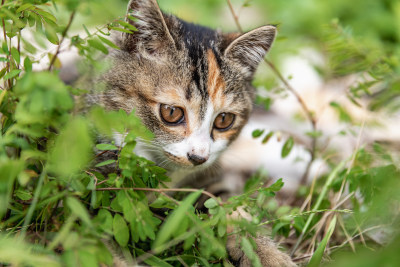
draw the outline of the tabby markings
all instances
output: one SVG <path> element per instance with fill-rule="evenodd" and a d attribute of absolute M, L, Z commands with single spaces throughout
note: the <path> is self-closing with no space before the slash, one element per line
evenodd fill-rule
<path fill-rule="evenodd" d="M 215 56 L 213 51 L 210 48 L 207 52 L 208 70 L 208 78 L 207 85 L 208 93 L 210 97 L 210 100 L 214 103 L 220 102 L 219 105 L 223 107 L 224 101 L 224 96 L 223 92 L 225 87 L 225 82 L 223 78 Z"/>

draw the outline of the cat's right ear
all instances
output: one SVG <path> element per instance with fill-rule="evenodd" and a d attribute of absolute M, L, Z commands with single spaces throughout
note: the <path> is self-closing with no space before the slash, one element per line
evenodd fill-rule
<path fill-rule="evenodd" d="M 145 53 L 149 55 L 155 55 L 165 52 L 164 50 L 175 46 L 175 42 L 170 33 L 164 16 L 159 7 L 156 0 L 131 0 L 128 5 L 127 10 L 127 22 L 136 27 L 138 31 L 134 32 L 133 34 L 129 33 L 123 33 L 122 48 L 123 49 L 130 52 L 136 52 Z M 134 20 L 130 18 L 132 16 Z"/>
<path fill-rule="evenodd" d="M 243 34 L 233 34 L 225 35 L 222 44 L 224 51 L 224 56 L 229 60 L 233 61 L 242 71 L 246 75 L 251 78 L 256 70 L 256 68 L 269 50 L 276 36 L 276 26 L 268 25 L 253 30 Z"/>

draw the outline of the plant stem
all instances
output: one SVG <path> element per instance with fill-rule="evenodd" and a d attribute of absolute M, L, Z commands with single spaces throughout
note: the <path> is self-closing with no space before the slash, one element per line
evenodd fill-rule
<path fill-rule="evenodd" d="M 73 11 L 70 16 L 68 23 L 62 34 L 62 36 L 59 42 L 59 44 L 57 48 L 56 52 L 53 56 L 51 60 L 50 64 L 48 68 L 48 71 L 52 71 L 51 70 L 56 60 L 61 48 L 61 46 L 71 25 L 75 15 L 76 11 Z"/>
<path fill-rule="evenodd" d="M 27 229 L 27 228 L 31 221 L 34 211 L 36 208 L 37 203 L 39 199 L 39 196 L 41 192 L 41 189 L 43 185 L 44 178 L 47 174 L 47 173 L 46 169 L 43 169 L 43 170 L 39 178 L 39 179 L 34 195 L 34 197 L 31 204 L 29 208 L 22 227 L 22 235 L 25 236 Z"/>

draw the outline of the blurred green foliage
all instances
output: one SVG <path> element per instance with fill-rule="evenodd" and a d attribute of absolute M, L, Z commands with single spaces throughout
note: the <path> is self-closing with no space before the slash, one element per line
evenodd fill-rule
<path fill-rule="evenodd" d="M 204 266 L 229 266 L 225 248 L 228 224 L 238 234 L 238 243 L 255 265 L 259 264 L 252 239 L 267 224 L 271 225 L 273 234 L 295 237 L 316 247 L 321 240 L 322 245 L 312 264 L 318 264 L 325 247 L 334 260 L 332 266 L 397 266 L 399 243 L 399 179 L 398 158 L 389 147 L 377 142 L 354 151 L 354 161 L 319 179 L 312 187 L 300 188 L 298 198 L 312 197 L 311 210 L 303 212 L 299 207 L 277 206 L 274 196 L 283 186 L 281 179 L 267 188 L 264 173 L 257 173 L 245 184 L 244 193 L 225 202 L 212 198 L 205 202 L 206 212 L 195 210 L 195 203 L 202 191 L 171 197 L 162 191 L 168 180 L 165 170 L 133 153 L 137 137 L 149 140 L 152 136 L 135 116 L 122 111 L 108 112 L 96 106 L 84 114 L 77 114 L 75 99 L 85 93 L 83 89 L 66 86 L 57 75 L 60 65 L 58 53 L 47 47 L 68 41 L 88 64 L 103 65 L 95 60 L 97 53 L 107 54 L 110 47 L 115 48 L 109 37 L 111 31 L 134 32 L 124 21 L 126 1 L 62 0 L 8 0 L 1 3 L 0 14 L 6 39 L 2 35 L 0 54 L 0 218 L 0 263 L 26 266 L 87 266 L 112 265 L 113 255 L 103 241 L 114 242 L 126 258 L 157 266 L 199 265 Z M 233 4 L 246 30 L 267 23 L 278 23 L 280 34 L 270 56 L 276 62 L 290 54 L 298 54 L 303 49 L 313 49 L 323 56 L 326 64 L 316 67 L 324 81 L 355 74 L 362 79 L 349 89 L 348 97 L 356 104 L 360 98 L 370 97 L 370 110 L 398 112 L 400 83 L 400 2 L 387 0 L 326 1 L 308 0 L 268 1 L 258 0 L 234 0 Z M 236 32 L 235 23 L 224 0 L 165 1 L 160 0 L 161 7 L 187 20 Z M 260 73 L 254 84 L 277 94 L 266 98 L 260 95 L 257 100 L 267 108 L 282 93 L 278 79 L 270 74 Z M 345 188 L 349 196 L 353 213 L 346 210 L 337 210 L 331 197 Z M 227 219 L 226 215 L 243 205 L 253 217 L 253 221 Z M 340 224 L 330 236 L 335 225 L 331 223 L 329 234 L 323 235 L 315 229 L 334 213 Z M 99 142 L 98 136 L 110 137 L 114 130 L 125 137 L 123 148 L 109 142 Z M 356 123 L 339 103 L 331 102 L 350 130 Z M 392 237 L 378 241 L 368 234 L 370 228 L 388 231 Z M 276 133 L 259 130 L 253 134 L 265 143 Z M 51 61 L 44 71 L 32 71 L 45 56 Z M 289 154 L 295 139 L 289 138 L 282 152 L 283 158 Z M 341 255 L 350 248 L 351 239 L 356 243 L 356 253 Z M 110 168 L 115 171 L 106 178 L 97 169 Z M 99 160 L 104 153 L 115 154 L 115 159 Z M 310 132 L 309 138 L 319 138 L 323 132 Z M 335 168 L 338 162 L 327 161 Z"/>

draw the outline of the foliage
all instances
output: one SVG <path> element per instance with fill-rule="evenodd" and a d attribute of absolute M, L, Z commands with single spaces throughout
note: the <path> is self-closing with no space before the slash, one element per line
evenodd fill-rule
<path fill-rule="evenodd" d="M 123 112 L 107 112 L 97 106 L 83 114 L 78 112 L 79 104 L 75 100 L 85 94 L 84 90 L 63 84 L 57 74 L 61 64 L 58 55 L 63 47 L 74 48 L 91 65 L 100 68 L 102 64 L 95 60 L 98 54 L 107 54 L 109 48 L 119 49 L 109 38 L 112 31 L 133 33 L 136 29 L 111 12 L 123 12 L 126 2 L 59 0 L 10 0 L 1 2 L 0 13 L 4 35 L 1 42 L 0 64 L 0 128 L 0 264 L 43 266 L 87 266 L 112 265 L 114 250 L 129 261 L 156 266 L 198 265 L 203 266 L 230 266 L 225 246 L 228 235 L 235 233 L 238 244 L 255 265 L 259 264 L 252 239 L 268 225 L 272 227 L 272 234 L 294 239 L 291 249 L 300 258 L 315 251 L 309 266 L 318 266 L 325 251 L 335 259 L 332 266 L 375 266 L 378 262 L 393 266 L 398 262 L 399 236 L 399 172 L 397 155 L 385 143 L 375 142 L 359 146 L 350 159 L 338 159 L 317 148 L 317 154 L 331 167 L 331 171 L 309 186 L 300 187 L 296 199 L 304 202 L 303 208 L 295 204 L 278 207 L 275 195 L 283 186 L 282 179 L 268 186 L 264 172 L 255 173 L 247 182 L 243 194 L 223 201 L 200 190 L 168 189 L 166 171 L 133 153 L 137 138 L 151 139 L 152 135 L 134 115 Z M 355 74 L 359 79 L 347 91 L 347 96 L 355 105 L 369 97 L 369 110 L 397 112 L 399 108 L 400 68 L 400 27 L 397 20 L 400 6 L 396 1 L 360 0 L 356 9 L 353 2 L 339 0 L 333 5 L 319 1 L 294 1 L 290 6 L 284 1 L 255 1 L 236 1 L 242 9 L 258 7 L 270 15 L 271 21 L 282 21 L 280 38 L 270 58 L 279 59 L 284 51 L 296 51 L 301 47 L 311 46 L 323 54 L 327 64 L 316 67 L 326 81 Z M 280 85 L 279 77 L 272 77 L 263 74 L 256 77 L 255 86 L 269 89 L 267 98 L 261 91 L 257 101 L 268 109 L 285 91 Z M 226 5 L 224 1 L 197 1 L 190 7 L 183 1 L 174 0 L 171 5 L 186 5 L 187 10 L 199 7 L 197 15 L 209 25 L 215 23 L 212 18 Z M 330 106 L 337 111 L 348 132 L 361 129 L 345 108 L 335 101 Z M 372 228 L 390 232 L 393 237 L 386 248 L 369 233 Z M 109 137 L 114 131 L 124 137 L 124 146 L 96 140 L 99 135 Z M 92 19 L 105 10 L 110 21 L 94 31 L 84 25 L 97 24 Z M 276 132 L 260 129 L 252 134 L 265 145 Z M 283 145 L 281 157 L 288 157 L 297 139 L 288 137 Z M 243 207 L 252 217 L 251 221 L 227 216 Z M 319 130 L 303 133 L 309 138 L 316 141 L 325 134 Z M 208 196 L 204 210 L 196 209 L 199 196 Z M 47 57 L 48 63 L 45 70 L 37 71 L 39 61 Z M 99 168 L 109 168 L 115 171 L 106 177 L 99 172 Z M 70 34 L 82 24 L 84 34 Z M 114 159 L 99 160 L 103 154 L 114 155 Z M 350 249 L 359 252 L 352 256 L 342 254 Z M 368 251 L 371 247 L 380 251 L 373 254 Z M 168 190 L 177 191 L 175 195 L 166 194 Z M 379 256 L 375 262 L 371 255 Z M 365 17 L 366 10 L 372 14 Z"/>

